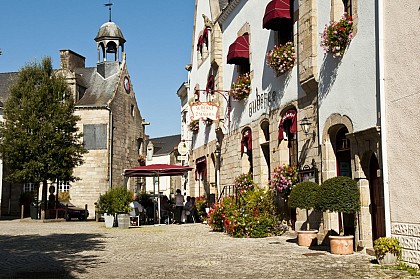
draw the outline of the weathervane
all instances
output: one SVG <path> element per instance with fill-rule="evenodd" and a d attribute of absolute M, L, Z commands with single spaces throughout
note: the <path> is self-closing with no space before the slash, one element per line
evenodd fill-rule
<path fill-rule="evenodd" d="M 113 4 L 110 2 L 110 0 L 109 1 L 109 3 L 105 4 L 104 5 L 104 6 L 109 7 L 109 22 L 111 22 L 111 8 Z"/>

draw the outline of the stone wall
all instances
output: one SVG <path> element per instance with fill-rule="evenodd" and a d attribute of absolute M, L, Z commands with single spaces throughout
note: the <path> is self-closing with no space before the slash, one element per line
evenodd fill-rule
<path fill-rule="evenodd" d="M 100 194 L 105 193 L 109 188 L 109 154 L 108 149 L 109 148 L 101 150 L 89 150 L 89 152 L 83 156 L 84 162 L 85 163 L 75 169 L 73 174 L 81 179 L 72 183 L 71 182 L 70 193 L 71 201 L 77 206 L 83 206 L 87 203 L 90 214 L 90 218 L 94 218 L 94 204 L 98 199 Z M 75 114 L 81 117 L 81 119 L 78 123 L 77 126 L 82 133 L 84 124 L 104 124 L 108 127 L 107 131 L 109 131 L 109 112 L 105 109 L 76 109 Z"/>
<path fill-rule="evenodd" d="M 403 248 L 402 256 L 402 260 L 411 263 L 415 263 L 420 264 L 420 224 L 400 223 L 392 223 L 391 229 L 393 238 L 394 236 L 399 240 L 400 244 Z"/>

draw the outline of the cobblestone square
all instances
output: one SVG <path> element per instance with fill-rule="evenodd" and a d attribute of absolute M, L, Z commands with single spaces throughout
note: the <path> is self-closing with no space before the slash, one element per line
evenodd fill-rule
<path fill-rule="evenodd" d="M 321 247 L 317 250 L 300 247 L 295 243 L 294 236 L 290 235 L 260 239 L 234 239 L 222 233 L 212 232 L 206 224 L 166 225 L 158 226 L 142 226 L 125 230 L 116 228 L 110 229 L 105 228 L 104 223 L 90 222 L 48 222 L 11 220 L 13 221 L 0 221 L 0 278 L 224 278 L 400 278 L 411 278 L 407 272 L 380 268 L 377 264 L 372 263 L 373 257 L 358 253 L 347 256 L 333 255 Z"/>

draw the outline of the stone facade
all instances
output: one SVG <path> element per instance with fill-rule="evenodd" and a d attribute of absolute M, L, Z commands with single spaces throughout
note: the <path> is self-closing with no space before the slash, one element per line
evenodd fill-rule
<path fill-rule="evenodd" d="M 108 22 L 100 28 L 96 39 L 98 46 L 98 62 L 96 67 L 85 67 L 85 57 L 70 50 L 60 50 L 60 69 L 56 70 L 56 74 L 64 77 L 74 97 L 75 103 L 75 114 L 81 118 L 76 127 L 84 134 L 83 141 L 88 153 L 83 156 L 84 164 L 74 169 L 74 175 L 80 179 L 70 183 L 69 192 L 72 204 L 83 207 L 87 204 L 90 214 L 89 218 L 95 218 L 95 205 L 100 195 L 112 187 L 125 187 L 134 192 L 139 190 L 134 177 L 126 181 L 122 175 L 124 169 L 138 166 L 137 157 L 146 151 L 143 144 L 144 132 L 143 120 L 139 111 L 126 64 L 126 58 L 123 48 L 125 41 L 118 26 L 112 22 Z M 19 197 L 23 190 L 21 185 L 14 187 L 4 181 L 0 188 L 1 196 L 1 215 L 10 215 L 15 216 L 20 214 Z M 9 76 L 7 79 L 0 78 L 1 89 L 6 88 L 11 80 Z M 0 90 L 1 101 L 5 101 L 9 93 Z M 109 42 L 116 42 L 117 50 L 113 47 L 106 51 Z M 110 59 L 106 60 L 106 53 L 111 53 L 115 55 L 115 60 Z M 105 33 L 113 30 L 120 31 L 110 34 Z M 48 186 L 56 184 L 52 181 Z M 102 51 L 103 62 L 100 55 Z M 7 73 L 1 75 L 6 77 Z M 120 46 L 122 51 L 120 56 Z"/>
<path fill-rule="evenodd" d="M 393 24 L 397 17 L 407 13 L 406 26 L 419 20 L 414 11 L 419 7 L 410 6 L 398 8 L 388 2 L 386 8 L 371 2 L 352 0 L 346 8 L 341 0 L 321 1 L 292 1 L 293 34 L 292 38 L 298 53 L 295 68 L 278 77 L 266 66 L 265 55 L 278 40 L 279 32 L 261 28 L 262 17 L 269 0 L 257 3 L 250 1 L 231 0 L 223 9 L 217 1 L 197 1 L 195 14 L 211 15 L 212 29 L 209 61 L 201 61 L 198 68 L 195 64 L 196 53 L 193 47 L 189 79 L 196 88 L 204 88 L 209 68 L 217 65 L 217 89 L 227 92 L 243 66 L 228 64 L 226 57 L 234 40 L 245 32 L 249 35 L 249 58 L 251 82 L 251 93 L 247 99 L 240 101 L 220 97 L 223 117 L 210 128 L 200 125 L 200 131 L 191 137 L 190 165 L 194 166 L 197 158 L 206 157 L 208 163 L 213 162 L 212 169 L 216 174 L 214 182 L 208 173 L 207 180 L 219 186 L 211 190 L 220 193 L 224 186 L 233 184 L 235 177 L 249 170 L 250 162 L 246 154 L 241 154 L 241 141 L 245 130 L 252 130 L 252 169 L 255 183 L 266 188 L 270 173 L 276 166 L 293 161 L 299 166 L 315 166 L 318 172 L 314 180 L 320 183 L 330 178 L 341 175 L 353 178 L 359 187 L 361 196 L 361 210 L 353 216 L 345 216 L 346 227 L 355 237 L 357 249 L 362 251 L 373 246 L 373 242 L 377 237 L 394 235 L 401 239 L 406 253 L 403 257 L 407 262 L 416 263 L 418 250 L 415 229 L 410 232 L 401 232 L 401 227 L 415 228 L 420 221 L 414 210 L 419 201 L 413 194 L 419 178 L 412 166 L 418 153 L 416 147 L 418 110 L 410 104 L 418 103 L 418 96 L 415 92 L 419 67 L 412 59 L 400 55 L 407 52 L 402 49 L 405 44 L 414 50 L 419 41 L 411 28 L 402 28 L 403 24 Z M 334 58 L 320 47 L 322 31 L 329 22 L 339 20 L 344 12 L 351 14 L 353 23 L 353 38 L 342 57 Z M 299 125 L 295 134 L 297 150 L 296 160 L 291 160 L 291 150 L 287 141 L 278 139 L 279 123 L 285 113 L 291 109 L 296 111 L 298 124 L 304 119 L 310 124 L 306 134 Z M 324 213 L 321 224 L 319 214 L 312 214 L 310 222 L 319 229 L 321 239 L 330 232 L 340 230 L 340 221 L 336 213 Z M 297 210 L 296 229 L 304 224 L 305 214 Z M 194 32 L 202 30 L 203 23 L 195 17 Z M 220 166 L 209 159 L 218 158 L 220 150 Z M 403 143 L 407 148 L 403 150 L 397 142 Z M 407 73 L 405 64 L 413 71 Z M 193 181 L 191 189 L 198 185 Z M 188 96 L 192 96 L 194 92 L 190 90 Z M 193 34 L 193 46 L 196 39 Z"/>

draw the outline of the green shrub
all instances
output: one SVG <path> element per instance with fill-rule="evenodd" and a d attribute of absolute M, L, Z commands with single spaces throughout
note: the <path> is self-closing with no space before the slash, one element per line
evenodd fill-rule
<path fill-rule="evenodd" d="M 348 177 L 339 176 L 332 178 L 328 179 L 322 183 L 320 188 L 319 197 L 318 209 L 321 211 L 327 211 L 345 213 L 354 213 L 360 211 L 360 194 L 359 190 L 355 181 Z"/>
<path fill-rule="evenodd" d="M 401 250 L 402 250 L 400 245 L 398 239 L 390 237 L 380 237 L 374 241 L 374 246 L 375 254 L 380 260 L 384 257 L 386 253 L 391 253 L 399 257 L 400 259 L 401 254 Z"/>
<path fill-rule="evenodd" d="M 117 213 L 128 213 L 131 209 L 129 205 L 132 200 L 132 193 L 127 190 L 126 188 L 122 187 L 116 187 L 111 189 L 104 194 L 100 196 L 98 203 L 99 211 L 102 213 L 107 213 L 113 215 Z"/>
<path fill-rule="evenodd" d="M 217 203 L 210 209 L 208 223 L 214 231 L 223 231 L 234 237 L 245 237 L 258 238 L 282 234 L 287 228 L 279 218 L 274 203 L 272 190 L 259 189 L 252 181 L 247 180 L 247 185 L 254 185 L 251 187 L 246 187 L 246 191 L 242 191 L 240 203 L 236 202 L 237 200 L 232 197 L 225 197 L 221 202 Z"/>
<path fill-rule="evenodd" d="M 235 186 L 238 192 L 241 193 L 242 193 L 248 190 L 253 190 L 255 186 L 253 179 L 252 173 L 245 173 L 247 174 L 242 174 L 235 178 Z"/>
<path fill-rule="evenodd" d="M 309 216 L 308 210 L 316 208 L 318 203 L 320 186 L 316 183 L 310 181 L 306 181 L 297 184 L 292 190 L 288 201 L 291 208 L 298 208 L 305 209 L 306 213 L 306 220 L 308 220 L 308 214 Z M 307 230 L 309 230 L 310 226 L 309 222 L 306 222 Z"/>
<path fill-rule="evenodd" d="M 292 190 L 288 201 L 291 208 L 308 209 L 306 210 L 312 209 L 316 207 L 318 203 L 318 198 L 320 187 L 316 182 L 305 181 L 297 184 Z"/>

